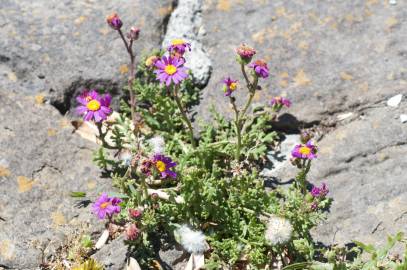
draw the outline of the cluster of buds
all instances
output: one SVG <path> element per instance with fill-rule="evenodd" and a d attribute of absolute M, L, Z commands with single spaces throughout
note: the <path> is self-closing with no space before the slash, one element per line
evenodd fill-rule
<path fill-rule="evenodd" d="M 311 203 L 310 207 L 313 211 L 317 210 L 320 206 L 321 201 L 324 200 L 329 192 L 329 189 L 328 189 L 326 184 L 324 183 L 323 182 L 321 187 L 313 186 L 311 190 L 306 196 L 306 200 Z"/>
<path fill-rule="evenodd" d="M 269 104 L 274 112 L 279 112 L 284 106 L 288 108 L 291 106 L 291 102 L 289 99 L 279 96 L 272 98 Z"/>
<path fill-rule="evenodd" d="M 121 31 L 121 28 L 123 24 L 122 20 L 120 18 L 117 13 L 113 13 L 106 18 L 106 20 L 109 26 L 113 29 L 117 31 Z M 141 30 L 133 26 L 127 34 L 127 38 L 130 40 L 137 40 L 139 37 L 140 31 Z"/>

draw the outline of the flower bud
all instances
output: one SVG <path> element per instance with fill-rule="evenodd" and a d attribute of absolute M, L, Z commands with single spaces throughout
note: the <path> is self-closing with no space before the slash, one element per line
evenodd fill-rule
<path fill-rule="evenodd" d="M 132 40 L 137 40 L 139 37 L 140 31 L 141 30 L 137 28 L 133 26 L 134 27 L 131 27 L 130 31 L 127 35 L 128 38 Z"/>
<path fill-rule="evenodd" d="M 311 133 L 307 131 L 303 131 L 302 133 L 301 131 L 300 139 L 303 144 L 304 144 L 311 140 L 313 136 L 312 135 Z"/>
<path fill-rule="evenodd" d="M 236 49 L 236 53 L 238 54 L 238 62 L 245 64 L 247 64 L 251 61 L 252 57 L 256 54 L 256 50 L 251 47 L 246 45 L 247 44 L 242 44 Z"/>
<path fill-rule="evenodd" d="M 157 193 L 152 193 L 151 196 L 151 198 L 153 201 L 157 201 L 159 197 Z"/>
<path fill-rule="evenodd" d="M 140 231 L 135 224 L 127 224 L 126 227 L 125 231 L 125 235 L 127 239 L 133 241 L 137 239 L 140 233 Z"/>
<path fill-rule="evenodd" d="M 141 217 L 142 213 L 143 212 L 137 209 L 129 209 L 128 212 L 129 210 L 129 215 L 131 218 L 135 218 L 136 219 Z"/>
<path fill-rule="evenodd" d="M 117 14 L 118 13 L 114 13 L 110 15 L 109 15 L 106 20 L 110 27 L 111 26 L 114 30 L 118 30 L 122 27 L 122 23 L 123 24 L 121 20 Z"/>
<path fill-rule="evenodd" d="M 151 55 L 153 56 L 148 57 L 145 62 L 145 65 L 150 68 L 151 66 L 152 68 L 155 64 L 158 59 L 159 61 L 159 57 L 155 55 Z"/>

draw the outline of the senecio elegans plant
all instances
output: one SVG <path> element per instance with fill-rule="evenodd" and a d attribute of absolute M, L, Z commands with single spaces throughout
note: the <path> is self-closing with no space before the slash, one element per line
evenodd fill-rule
<path fill-rule="evenodd" d="M 291 162 L 299 171 L 292 186 L 265 191 L 264 180 L 259 173 L 267 161 L 266 153 L 275 143 L 278 136 L 271 128 L 271 124 L 282 107 L 290 107 L 291 102 L 283 97 L 274 97 L 268 104 L 252 106 L 253 99 L 263 81 L 269 77 L 269 71 L 266 61 L 256 58 L 256 50 L 242 43 L 236 50 L 237 68 L 241 70 L 242 78 L 225 77 L 223 84 L 224 95 L 233 110 L 233 115 L 229 118 L 223 117 L 211 108 L 207 110 L 212 113 L 213 121 L 209 124 L 197 121 L 194 126 L 191 122 L 191 107 L 199 101 L 199 92 L 194 86 L 187 67 L 185 55 L 189 53 L 192 45 L 181 39 L 174 39 L 165 51 L 158 51 L 145 58 L 135 67 L 136 54 L 133 47 L 139 36 L 139 30 L 132 27 L 126 37 L 122 31 L 122 22 L 116 13 L 108 17 L 107 22 L 119 35 L 129 56 L 130 69 L 127 89 L 130 99 L 121 101 L 121 114 L 114 113 L 110 106 L 111 96 L 87 89 L 77 99 L 79 105 L 77 111 L 85 121 L 91 121 L 98 127 L 101 146 L 94 159 L 98 166 L 110 174 L 118 193 L 104 193 L 92 204 L 92 211 L 100 220 L 105 222 L 109 238 L 113 239 L 123 233 L 131 254 L 145 270 L 156 262 L 157 247 L 165 249 L 165 244 L 175 240 L 186 254 L 190 254 L 195 268 L 212 269 L 392 269 L 393 265 L 406 265 L 400 261 L 388 259 L 387 252 L 381 251 L 372 257 L 378 262 L 373 268 L 365 268 L 366 263 L 360 260 L 348 261 L 347 251 L 335 247 L 324 248 L 314 242 L 310 232 L 324 217 L 331 202 L 326 184 L 319 187 L 311 185 L 307 178 L 312 163 L 317 157 L 317 148 L 309 133 L 303 133 L 300 142 L 293 148 Z M 236 92 L 248 93 L 246 100 L 237 101 Z M 368 253 L 376 254 L 374 248 L 360 245 Z M 361 254 L 360 249 L 351 251 Z M 397 241 L 403 240 L 399 234 Z"/>

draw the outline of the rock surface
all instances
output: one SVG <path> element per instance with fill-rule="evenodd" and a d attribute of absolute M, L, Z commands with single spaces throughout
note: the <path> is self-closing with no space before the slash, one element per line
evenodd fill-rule
<path fill-rule="evenodd" d="M 235 60 L 234 50 L 240 43 L 244 42 L 258 49 L 256 57 L 263 58 L 268 62 L 271 73 L 270 78 L 262 83 L 264 91 L 254 99 L 260 102 L 274 95 L 284 94 L 294 102 L 289 112 L 299 119 L 299 124 L 317 123 L 329 115 L 340 112 L 366 104 L 370 104 L 405 91 L 407 80 L 406 40 L 407 36 L 407 2 L 398 0 L 397 5 L 389 5 L 387 1 L 370 0 L 344 1 L 287 1 L 253 0 L 246 1 L 234 0 L 207 0 L 202 11 L 202 22 L 208 34 L 204 36 L 203 43 L 213 63 L 213 74 L 203 95 L 204 99 L 199 111 L 205 113 L 207 103 L 214 103 L 219 111 L 224 111 L 229 107 L 225 105 L 220 81 L 226 76 L 230 75 L 243 83 L 236 93 L 240 101 L 246 94 L 239 67 Z"/>
<path fill-rule="evenodd" d="M 62 112 L 66 112 L 70 106 L 72 97 L 84 87 L 99 87 L 117 94 L 120 89 L 119 84 L 125 80 L 128 72 L 128 57 L 119 35 L 107 25 L 105 17 L 115 11 L 120 15 L 124 23 L 122 32 L 126 33 L 133 24 L 142 29 L 140 37 L 136 44 L 138 54 L 146 53 L 160 46 L 168 18 L 173 8 L 173 1 L 167 0 L 149 0 L 147 6 L 143 0 L 124 1 L 90 0 L 75 1 L 71 0 L 55 1 L 3 0 L 0 4 L 0 16 L 1 20 L 0 31 L 1 38 L 0 43 L 0 73 L 3 78 L 0 83 L 3 89 L 11 91 L 20 91 L 31 94 L 38 93 L 43 93 L 52 97 L 52 101 Z"/>
<path fill-rule="evenodd" d="M 2 118 L 0 125 L 0 257 L 0 266 L 16 269 L 33 269 L 40 266 L 42 254 L 41 249 L 45 248 L 44 257 L 46 259 L 55 253 L 55 248 L 60 247 L 68 235 L 85 224 L 92 223 L 92 230 L 99 230 L 102 225 L 91 213 L 87 203 L 81 208 L 78 200 L 70 197 L 70 191 L 83 191 L 88 193 L 88 198 L 94 200 L 98 193 L 111 188 L 109 179 L 101 179 L 99 169 L 91 163 L 92 153 L 95 147 L 92 143 L 85 141 L 73 132 L 73 128 L 68 120 L 62 117 L 55 108 L 45 104 L 36 103 L 33 97 L 28 97 L 6 93 L 0 91 L 0 114 Z"/>

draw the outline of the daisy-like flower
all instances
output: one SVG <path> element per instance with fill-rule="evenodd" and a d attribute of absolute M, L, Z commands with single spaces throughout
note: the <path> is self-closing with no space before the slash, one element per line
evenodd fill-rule
<path fill-rule="evenodd" d="M 166 49 L 172 54 L 173 54 L 178 57 L 182 57 L 184 53 L 185 53 L 187 49 L 190 51 L 191 51 L 191 47 L 190 43 L 187 42 L 182 39 L 173 39 L 171 42 L 170 46 Z"/>
<path fill-rule="evenodd" d="M 121 20 L 117 14 L 118 13 L 114 13 L 110 15 L 109 15 L 106 20 L 110 27 L 111 27 L 115 30 L 119 30 L 122 26 L 123 24 Z"/>
<path fill-rule="evenodd" d="M 291 153 L 294 158 L 305 159 L 309 159 L 309 160 L 313 159 L 317 157 L 317 149 L 315 145 L 313 145 L 311 141 L 309 141 L 305 144 L 299 144 L 295 146 Z"/>
<path fill-rule="evenodd" d="M 114 197 L 108 197 L 107 193 L 102 193 L 102 194 L 92 206 L 92 212 L 101 220 L 106 218 L 107 215 L 107 217 L 111 217 L 115 214 L 116 214 L 120 213 L 121 207 L 120 209 L 119 203 L 123 202 L 122 201 L 121 199 Z"/>
<path fill-rule="evenodd" d="M 195 231 L 191 229 L 186 225 L 183 225 L 175 231 L 176 237 L 185 250 L 193 254 L 202 254 L 208 249 L 208 245 L 205 239 L 205 235 L 200 231 Z"/>
<path fill-rule="evenodd" d="M 165 83 L 168 87 L 172 81 L 174 84 L 178 84 L 186 78 L 188 77 L 187 72 L 187 68 L 183 67 L 184 60 L 180 58 L 170 57 L 163 56 L 161 59 L 156 61 L 155 65 L 157 69 L 154 72 L 157 78 L 161 83 Z"/>
<path fill-rule="evenodd" d="M 96 122 L 100 122 L 107 119 L 107 116 L 112 113 L 112 109 L 110 107 L 111 97 L 108 93 L 102 97 L 94 90 L 90 91 L 85 91 L 79 96 L 76 99 L 80 105 L 77 107 L 76 111 L 79 115 L 83 115 L 85 121 L 89 121 L 93 120 Z"/>
<path fill-rule="evenodd" d="M 172 159 L 161 154 L 155 154 L 152 159 L 152 162 L 156 169 L 157 169 L 161 176 L 161 178 L 165 178 L 170 177 L 174 179 L 177 177 L 177 174 L 173 171 L 170 170 L 170 168 L 175 167 L 177 164 L 171 160 Z"/>
<path fill-rule="evenodd" d="M 155 136 L 149 140 L 149 142 L 152 148 L 154 154 L 163 154 L 165 150 L 165 143 L 163 137 L 159 136 Z"/>
<path fill-rule="evenodd" d="M 270 105 L 274 111 L 280 111 L 283 106 L 287 107 L 287 108 L 291 106 L 291 102 L 290 100 L 283 97 L 277 96 L 278 97 L 273 97 L 270 102 Z"/>
<path fill-rule="evenodd" d="M 290 222 L 286 219 L 281 217 L 273 216 L 268 220 L 268 222 L 266 226 L 265 237 L 269 244 L 273 245 L 277 245 L 287 243 L 291 238 L 293 230 L 293 228 Z"/>
<path fill-rule="evenodd" d="M 225 93 L 225 96 L 230 96 L 237 88 L 237 80 L 233 80 L 229 77 L 223 80 L 224 85 L 225 84 L 223 88 Z"/>
<path fill-rule="evenodd" d="M 264 60 L 257 60 L 255 61 L 248 66 L 252 68 L 253 68 L 255 72 L 255 73 L 258 77 L 267 78 L 269 75 L 269 70 L 267 64 Z"/>
<path fill-rule="evenodd" d="M 245 44 L 241 44 L 236 50 L 236 52 L 241 60 L 245 63 L 249 63 L 254 55 L 256 54 L 256 50 L 249 46 Z"/>
<path fill-rule="evenodd" d="M 329 189 L 327 187 L 326 183 L 322 183 L 322 185 L 321 187 L 313 186 L 311 191 L 311 195 L 318 198 L 319 197 L 323 198 L 324 197 L 329 193 Z"/>

